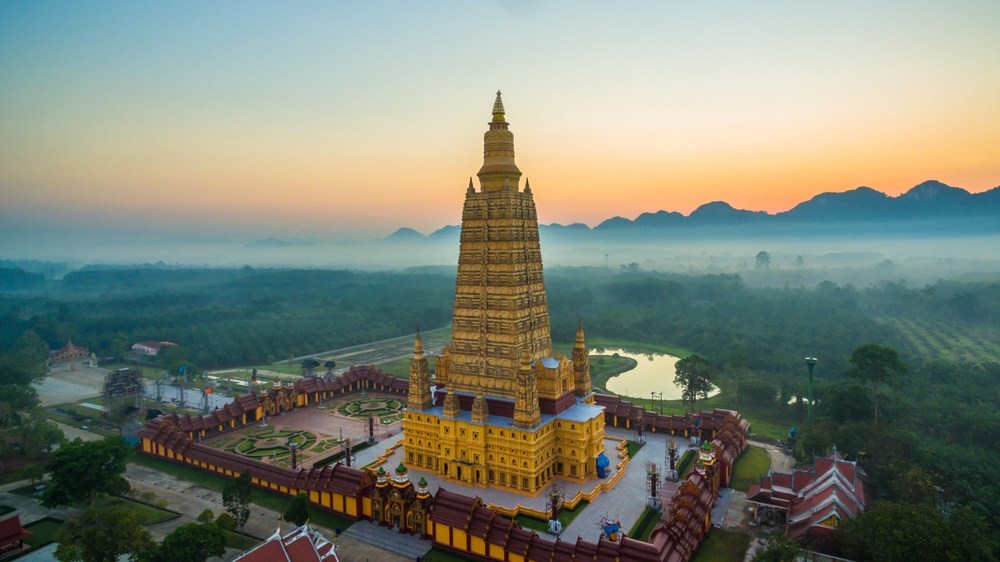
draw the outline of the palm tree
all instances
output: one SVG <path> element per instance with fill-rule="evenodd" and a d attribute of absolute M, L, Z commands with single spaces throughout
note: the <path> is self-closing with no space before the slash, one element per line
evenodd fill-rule
<path fill-rule="evenodd" d="M 901 362 L 895 349 L 890 347 L 884 347 L 873 344 L 867 344 L 855 349 L 852 353 L 850 361 L 852 368 L 848 374 L 871 384 L 873 388 L 874 408 L 874 422 L 877 426 L 878 418 L 878 410 L 879 388 L 882 383 L 895 385 L 895 379 L 906 371 L 906 366 Z"/>

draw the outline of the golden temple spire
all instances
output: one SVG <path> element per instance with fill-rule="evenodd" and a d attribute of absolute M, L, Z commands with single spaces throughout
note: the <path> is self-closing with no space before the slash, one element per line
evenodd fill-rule
<path fill-rule="evenodd" d="M 505 119 L 505 112 L 501 97 L 501 93 L 498 89 L 496 96 L 495 102 L 492 110 L 494 122 L 503 122 Z"/>
<path fill-rule="evenodd" d="M 418 359 L 424 357 L 424 351 L 421 337 L 419 328 L 417 328 L 415 340 L 414 345 L 414 358 Z"/>
<path fill-rule="evenodd" d="M 484 136 L 484 160 L 483 165 L 477 175 L 480 180 L 482 192 L 504 190 L 505 185 L 509 180 L 510 188 L 518 192 L 521 173 L 514 162 L 514 143 L 513 135 L 509 129 L 509 124 L 505 120 L 505 111 L 499 90 L 493 108 L 493 119 L 489 124 L 489 129 Z"/>

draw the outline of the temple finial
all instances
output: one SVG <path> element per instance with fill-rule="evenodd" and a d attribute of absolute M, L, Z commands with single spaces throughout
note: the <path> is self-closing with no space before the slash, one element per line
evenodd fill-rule
<path fill-rule="evenodd" d="M 492 112 L 493 114 L 493 122 L 503 122 L 505 119 L 505 112 L 501 97 L 501 93 L 498 89 Z"/>
<path fill-rule="evenodd" d="M 472 192 L 474 191 L 474 187 L 472 178 L 470 176 L 469 181 L 469 182 L 467 190 L 468 192 Z"/>
<path fill-rule="evenodd" d="M 424 351 L 422 343 L 422 339 L 419 327 L 417 327 L 416 334 L 414 344 L 414 357 L 417 358 L 423 357 Z"/>

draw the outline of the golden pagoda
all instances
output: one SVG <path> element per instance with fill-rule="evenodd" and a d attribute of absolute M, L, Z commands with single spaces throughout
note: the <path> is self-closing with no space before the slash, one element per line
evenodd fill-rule
<path fill-rule="evenodd" d="M 603 408 L 595 405 L 590 382 L 588 356 L 582 325 L 578 327 L 572 358 L 552 351 L 536 211 L 529 183 L 520 189 L 521 173 L 514 161 L 513 135 L 510 131 L 499 90 L 484 141 L 484 164 L 478 173 L 479 191 L 470 179 L 463 210 L 451 342 L 436 359 L 433 389 L 419 333 L 416 338 L 410 372 L 409 396 L 403 424 L 407 464 L 467 483 L 506 487 L 535 494 L 557 476 L 582 480 L 594 477 L 596 458 L 603 452 L 604 424 Z"/>

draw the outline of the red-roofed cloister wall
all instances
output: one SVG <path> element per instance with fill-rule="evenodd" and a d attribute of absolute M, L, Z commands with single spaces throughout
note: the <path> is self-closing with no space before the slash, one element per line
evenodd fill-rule
<path fill-rule="evenodd" d="M 440 488 L 433 497 L 415 488 L 412 482 L 397 482 L 370 469 L 357 469 L 340 464 L 296 470 L 279 467 L 209 447 L 198 442 L 202 438 L 247 425 L 279 411 L 315 405 L 324 399 L 365 389 L 406 394 L 409 382 L 389 375 L 372 366 L 355 366 L 336 379 L 305 378 L 290 386 L 277 386 L 259 395 L 245 395 L 208 416 L 165 415 L 153 420 L 139 432 L 141 452 L 233 478 L 247 469 L 254 485 L 285 494 L 307 493 L 315 506 L 355 519 L 368 519 L 418 535 L 441 546 L 481 560 L 526 561 L 637 561 L 682 562 L 688 560 L 709 529 L 711 509 L 720 486 L 728 486 L 733 463 L 746 446 L 748 423 L 735 411 L 718 409 L 689 416 L 661 416 L 613 396 L 597 395 L 596 404 L 605 407 L 606 422 L 616 427 L 643 427 L 652 432 L 695 433 L 711 443 L 716 460 L 703 475 L 695 471 L 680 485 L 671 505 L 646 542 L 625 537 L 619 543 L 601 539 L 597 542 L 548 540 L 487 508 L 478 497 L 470 497 Z"/>

